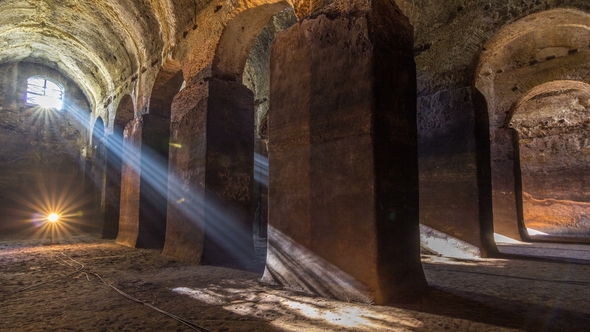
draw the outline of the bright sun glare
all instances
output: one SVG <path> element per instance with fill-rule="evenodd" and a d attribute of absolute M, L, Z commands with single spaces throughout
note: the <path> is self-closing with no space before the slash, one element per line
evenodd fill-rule
<path fill-rule="evenodd" d="M 47 219 L 51 222 L 57 222 L 59 218 L 59 216 L 55 213 L 53 213 L 49 215 Z"/>
<path fill-rule="evenodd" d="M 33 76 L 28 79 L 27 84 L 26 102 L 34 105 L 38 105 L 42 108 L 49 109 L 53 108 L 56 109 L 63 109 L 64 90 L 62 86 L 50 79 L 40 76 Z"/>

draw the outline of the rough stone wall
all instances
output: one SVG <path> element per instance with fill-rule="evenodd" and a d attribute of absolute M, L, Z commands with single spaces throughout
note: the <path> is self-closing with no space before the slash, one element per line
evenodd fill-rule
<path fill-rule="evenodd" d="M 0 66 L 0 94 L 2 101 L 0 112 L 0 159 L 1 163 L 0 182 L 0 207 L 1 215 L 0 228 L 4 231 L 8 227 L 33 226 L 25 221 L 32 218 L 34 212 L 46 212 L 50 209 L 48 199 L 56 200 L 62 195 L 69 200 L 69 208 L 77 207 L 88 214 L 87 206 L 82 206 L 84 178 L 84 161 L 81 156 L 87 132 L 85 122 L 89 119 L 90 108 L 82 91 L 70 80 L 65 77 L 57 70 L 38 64 L 20 62 Z M 40 75 L 53 79 L 65 87 L 64 110 L 43 110 L 37 106 L 27 105 L 24 100 L 27 87 L 27 78 Z M 9 220 L 15 222 L 7 225 Z"/>
<path fill-rule="evenodd" d="M 525 192 L 523 198 L 524 221 L 528 228 L 544 233 L 544 234 L 531 233 L 531 238 L 548 238 L 552 237 L 567 240 L 588 241 L 590 230 L 590 203 L 577 201 L 553 199 L 537 199 Z"/>
<path fill-rule="evenodd" d="M 92 192 L 93 202 L 93 211 L 92 215 L 93 223 L 93 232 L 100 233 L 104 233 L 104 215 L 106 203 L 106 189 L 107 177 L 106 179 L 107 151 L 106 138 L 104 134 L 104 121 L 99 117 L 93 126 L 92 135 L 92 143 L 86 148 L 92 151 L 91 166 L 86 172 L 87 191 Z"/>
<path fill-rule="evenodd" d="M 588 165 L 590 161 L 589 152 L 588 131 L 534 138 L 520 139 L 520 163 L 524 191 L 537 198 L 550 198 L 586 202 L 590 202 Z"/>
<path fill-rule="evenodd" d="M 430 1 L 394 0 L 409 19 L 415 30 L 415 51 L 418 76 L 418 92 L 419 96 L 431 95 L 437 91 L 463 87 L 472 84 L 474 77 L 474 71 L 480 53 L 485 43 L 493 37 L 502 27 L 528 15 L 554 8 L 576 8 L 590 12 L 590 3 L 584 0 L 527 0 L 521 1 L 485 0 L 465 1 L 461 0 L 439 1 Z"/>
<path fill-rule="evenodd" d="M 589 211 L 590 195 L 590 138 L 588 114 L 588 92 L 574 89 L 566 89 L 561 91 L 540 94 L 519 105 L 512 117 L 510 124 L 519 134 L 519 153 L 523 195 L 524 222 L 527 227 L 550 235 L 588 237 L 590 233 Z"/>

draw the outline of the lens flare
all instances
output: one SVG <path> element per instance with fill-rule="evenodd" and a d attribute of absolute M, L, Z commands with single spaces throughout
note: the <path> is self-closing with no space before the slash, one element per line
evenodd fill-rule
<path fill-rule="evenodd" d="M 51 213 L 47 218 L 47 220 L 54 223 L 58 221 L 59 219 L 59 215 L 55 213 Z"/>

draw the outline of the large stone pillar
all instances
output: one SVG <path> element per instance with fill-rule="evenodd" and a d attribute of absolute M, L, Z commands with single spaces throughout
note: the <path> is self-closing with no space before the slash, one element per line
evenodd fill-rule
<path fill-rule="evenodd" d="M 271 82 L 269 124 L 269 246 L 266 271 L 262 280 L 279 283 L 290 288 L 334 298 L 382 304 L 421 289 L 426 286 L 419 255 L 417 134 L 416 129 L 416 77 L 413 56 L 413 28 L 392 2 L 378 0 L 346 13 L 338 10 L 353 4 L 338 3 L 280 33 L 273 44 L 271 54 Z"/>
<path fill-rule="evenodd" d="M 142 126 L 142 117 L 137 117 L 128 124 L 124 131 L 123 154 L 123 162 L 121 174 L 121 196 L 120 211 L 119 230 L 116 242 L 128 246 L 135 247 L 137 243 L 139 231 L 140 181 L 141 169 L 140 171 L 141 148 Z"/>
<path fill-rule="evenodd" d="M 117 242 L 134 247 L 162 249 L 164 245 L 166 225 L 168 161 L 167 162 L 169 138 L 167 122 L 157 115 L 145 114 L 141 117 L 136 118 L 127 125 L 124 133 L 122 177 L 121 182 L 121 205 L 119 231 Z"/>
<path fill-rule="evenodd" d="M 443 255 L 463 258 L 488 256 L 497 252 L 493 236 L 489 130 L 487 110 L 484 98 L 474 86 L 460 89 L 447 90 L 418 99 L 418 109 L 420 184 L 420 221 L 423 225 L 421 237 L 425 246 Z"/>
<path fill-rule="evenodd" d="M 167 228 L 164 254 L 186 261 L 208 264 L 241 267 L 254 257 L 252 200 L 254 144 L 253 113 L 254 102 L 252 92 L 240 83 L 211 78 L 189 85 L 175 97 L 172 107 L 171 141 Z"/>
<path fill-rule="evenodd" d="M 528 236 L 525 230 L 522 218 L 522 195 L 518 147 L 518 137 L 517 132 L 513 129 L 505 127 L 502 123 L 501 128 L 492 124 L 490 131 L 492 182 L 492 192 L 494 229 L 496 233 L 514 239 L 524 241 L 528 241 Z"/>
<path fill-rule="evenodd" d="M 106 176 L 107 154 L 106 136 L 105 138 L 102 132 L 99 137 L 94 137 L 95 150 L 94 157 L 94 163 L 92 168 L 94 187 L 93 199 L 94 203 L 93 226 L 96 231 L 101 234 L 104 232 L 105 222 L 104 218 L 105 202 Z"/>
<path fill-rule="evenodd" d="M 200 263 L 202 256 L 204 240 L 204 209 L 206 162 L 207 142 L 206 137 L 207 103 L 209 82 L 201 81 L 187 87 L 177 94 L 172 103 L 171 110 L 171 129 L 169 161 L 168 194 L 168 201 L 166 235 L 163 254 L 184 261 L 194 263 Z"/>
<path fill-rule="evenodd" d="M 115 132 L 107 137 L 107 155 L 105 197 L 103 238 L 112 239 L 117 237 L 119 226 L 120 212 L 121 190 L 121 177 L 123 148 L 123 131 L 116 126 Z"/>
<path fill-rule="evenodd" d="M 84 221 L 77 226 L 80 231 L 89 232 L 96 232 L 97 230 L 93 228 L 94 215 L 96 213 L 94 205 L 95 186 L 93 178 L 93 171 L 92 173 L 94 158 L 94 148 L 90 145 L 86 145 L 82 163 L 83 185 L 83 196 L 93 198 L 86 201 L 83 206 L 83 212 L 86 217 Z"/>

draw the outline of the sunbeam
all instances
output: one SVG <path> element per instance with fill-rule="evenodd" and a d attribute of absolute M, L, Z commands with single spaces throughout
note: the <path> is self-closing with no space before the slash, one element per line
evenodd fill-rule
<path fill-rule="evenodd" d="M 238 265 L 251 261 L 253 256 L 253 245 L 252 232 L 241 222 L 234 211 L 220 200 L 217 195 L 206 189 L 203 193 L 202 188 L 191 188 L 180 178 L 172 172 L 168 172 L 167 160 L 158 153 L 146 145 L 142 145 L 139 150 L 131 144 L 118 136 L 109 141 L 107 148 L 114 158 L 122 158 L 124 166 L 139 174 L 142 180 L 142 186 L 148 186 L 152 194 L 144 198 L 152 207 L 158 205 L 158 200 L 167 198 L 176 210 L 193 223 L 204 229 L 209 239 L 213 241 L 218 248 L 234 262 Z M 267 178 L 268 168 L 266 158 L 259 156 L 257 163 L 259 167 L 257 173 Z M 183 143 L 169 143 L 171 147 L 178 149 L 185 148 Z M 130 156 L 142 155 L 138 158 Z M 144 191 L 145 187 L 139 190 Z"/>
<path fill-rule="evenodd" d="M 254 157 L 254 180 L 260 183 L 265 186 L 268 186 L 269 176 L 269 169 L 268 158 L 261 155 L 255 152 Z"/>
<path fill-rule="evenodd" d="M 150 211 L 143 211 L 144 215 L 139 222 L 144 227 L 150 216 L 158 214 L 164 215 L 163 225 L 148 229 L 152 232 L 165 233 L 167 201 L 185 218 L 202 229 L 205 233 L 208 240 L 215 245 L 215 250 L 234 264 L 243 267 L 251 263 L 254 256 L 252 229 L 253 225 L 245 223 L 239 212 L 219 198 L 217 193 L 206 188 L 189 188 L 184 179 L 169 171 L 167 156 L 149 147 L 146 142 L 136 146 L 127 141 L 122 134 L 105 135 L 105 130 L 93 130 L 91 149 L 96 149 L 96 155 L 94 151 L 89 151 L 86 158 L 101 155 L 105 158 L 104 163 L 94 159 L 93 167 L 88 167 L 84 158 L 79 158 L 80 152 L 63 140 L 64 146 L 74 159 L 79 161 L 79 168 L 85 172 L 85 181 L 89 181 L 97 193 L 103 190 L 105 185 L 104 181 L 112 179 L 120 184 L 120 170 L 122 165 L 139 174 L 141 179 L 140 194 L 145 208 L 150 207 Z M 29 219 L 36 228 L 35 236 L 46 236 L 50 233 L 47 224 L 47 216 L 54 212 L 60 216 L 55 228 L 57 234 L 67 234 L 72 232 L 82 221 L 82 206 L 90 204 L 94 200 L 97 209 L 97 199 L 105 200 L 114 199 L 108 196 L 100 197 L 95 194 L 74 194 L 78 198 L 84 197 L 80 202 L 75 202 L 65 194 L 68 190 L 58 191 L 52 186 L 51 190 L 45 188 L 30 197 L 23 197 L 20 201 L 37 213 Z M 53 133 L 55 137 L 60 138 L 57 122 L 62 121 L 67 112 L 69 120 L 78 128 L 86 132 L 90 131 L 88 114 L 74 108 L 70 109 L 67 103 L 63 107 L 68 111 L 60 111 L 53 109 L 35 108 L 34 126 Z M 268 186 L 268 159 L 260 154 L 254 154 L 254 167 L 253 180 L 264 186 Z M 168 147 L 174 149 L 188 148 L 184 142 L 169 142 Z M 119 202 L 112 201 L 113 204 L 118 206 Z"/>

